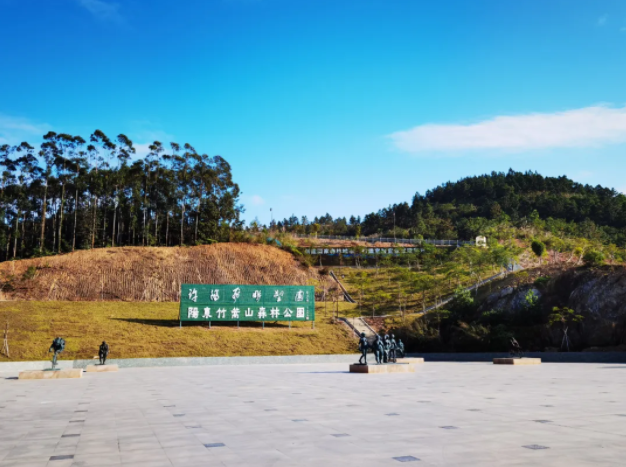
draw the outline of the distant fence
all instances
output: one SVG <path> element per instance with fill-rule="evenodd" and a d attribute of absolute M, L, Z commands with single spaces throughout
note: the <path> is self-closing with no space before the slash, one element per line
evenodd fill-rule
<path fill-rule="evenodd" d="M 394 248 L 364 247 L 357 252 L 357 249 L 353 248 L 307 248 L 309 247 L 303 249 L 304 253 L 311 255 L 340 256 L 348 258 L 355 256 L 373 256 L 378 255 L 383 256 L 387 256 L 391 255 L 396 256 L 406 254 L 412 254 L 420 251 L 420 248 Z"/>
<path fill-rule="evenodd" d="M 365 242 L 372 243 L 389 243 L 415 245 L 431 244 L 437 246 L 452 246 L 475 245 L 475 241 L 455 240 L 443 240 L 421 239 L 409 239 L 380 237 L 359 237 L 345 236 L 323 235 L 318 235 L 296 234 L 294 232 L 293 236 L 299 238 L 312 238 L 330 240 L 344 240 Z"/>

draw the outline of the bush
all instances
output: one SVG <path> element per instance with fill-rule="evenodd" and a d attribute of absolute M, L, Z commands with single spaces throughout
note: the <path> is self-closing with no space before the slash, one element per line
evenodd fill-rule
<path fill-rule="evenodd" d="M 531 244 L 531 248 L 534 254 L 539 258 L 541 258 L 544 254 L 546 250 L 546 247 L 544 243 L 538 240 L 533 240 Z"/>
<path fill-rule="evenodd" d="M 29 266 L 27 270 L 24 273 L 22 277 L 23 280 L 30 280 L 34 278 L 37 272 L 35 266 Z"/>
<path fill-rule="evenodd" d="M 550 280 L 550 276 L 540 276 L 534 281 L 534 285 L 537 286 L 543 286 L 547 284 Z"/>
<path fill-rule="evenodd" d="M 590 266 L 595 266 L 603 264 L 605 259 L 604 255 L 601 251 L 595 250 L 589 250 L 584 254 L 583 259 L 584 263 Z"/>

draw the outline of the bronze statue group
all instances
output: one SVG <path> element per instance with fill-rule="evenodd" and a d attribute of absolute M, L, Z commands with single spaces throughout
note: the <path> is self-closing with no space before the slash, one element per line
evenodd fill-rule
<path fill-rule="evenodd" d="M 371 345 L 365 336 L 365 333 L 361 333 L 359 344 L 359 351 L 361 352 L 361 356 L 359 359 L 359 364 L 363 365 L 367 365 L 367 353 L 368 349 L 372 349 L 375 356 L 376 364 L 396 363 L 398 357 L 401 358 L 405 357 L 404 345 L 400 339 L 396 342 L 394 335 L 386 335 L 382 339 L 379 334 Z"/>

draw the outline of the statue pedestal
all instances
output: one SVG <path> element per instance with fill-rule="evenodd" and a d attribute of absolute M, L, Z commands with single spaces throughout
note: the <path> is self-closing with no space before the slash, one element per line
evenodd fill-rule
<path fill-rule="evenodd" d="M 541 364 L 541 358 L 493 358 L 493 364 L 508 365 L 536 365 Z"/>
<path fill-rule="evenodd" d="M 421 364 L 424 363 L 424 358 L 412 357 L 407 357 L 405 358 L 398 358 L 398 363 Z"/>
<path fill-rule="evenodd" d="M 98 364 L 94 364 L 92 365 L 88 365 L 86 368 L 86 372 L 117 372 L 119 369 L 117 364 L 110 364 L 112 365 L 107 364 L 103 365 Z"/>
<path fill-rule="evenodd" d="M 373 364 L 369 365 L 351 364 L 350 367 L 350 373 L 368 373 L 372 374 L 391 373 L 406 373 L 415 372 L 415 368 L 413 364 L 409 363 L 393 363 L 389 364 Z"/>
<path fill-rule="evenodd" d="M 41 370 L 23 371 L 19 373 L 18 379 L 22 380 L 23 379 L 51 379 L 74 378 L 82 378 L 83 369 L 77 368 L 73 368 L 71 369 L 47 370 Z"/>

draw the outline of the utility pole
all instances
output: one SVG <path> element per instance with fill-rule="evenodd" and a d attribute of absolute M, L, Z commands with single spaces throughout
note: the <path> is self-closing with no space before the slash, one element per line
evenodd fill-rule
<path fill-rule="evenodd" d="M 397 242 L 396 235 L 396 219 L 395 208 L 393 212 L 394 228 L 394 244 L 398 243 Z"/>

